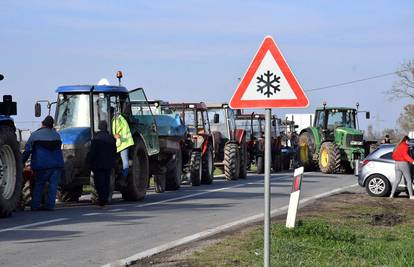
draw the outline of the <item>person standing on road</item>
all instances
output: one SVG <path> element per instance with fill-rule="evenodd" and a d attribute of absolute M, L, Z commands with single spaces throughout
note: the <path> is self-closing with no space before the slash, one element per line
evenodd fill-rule
<path fill-rule="evenodd" d="M 414 164 L 414 159 L 410 156 L 409 152 L 410 148 L 409 143 L 409 137 L 405 135 L 393 151 L 392 157 L 395 161 L 395 180 L 392 185 L 392 189 L 391 193 L 390 198 L 393 198 L 396 190 L 403 176 L 404 176 L 409 194 L 410 199 L 414 199 L 412 185 L 411 168 L 410 164 Z"/>
<path fill-rule="evenodd" d="M 90 151 L 88 157 L 89 165 L 93 173 L 93 177 L 96 190 L 98 194 L 98 204 L 102 207 L 106 205 L 108 201 L 110 192 L 110 180 L 111 170 L 115 167 L 116 153 L 116 148 L 115 141 L 112 135 L 108 131 L 108 125 L 106 121 L 100 121 L 98 127 L 100 131 L 97 133 L 91 142 L 91 146 Z"/>
<path fill-rule="evenodd" d="M 23 164 L 26 162 L 31 154 L 31 168 L 36 174 L 31 205 L 31 210 L 33 211 L 41 209 L 46 210 L 54 210 L 58 184 L 60 179 L 61 173 L 64 163 L 61 147 L 62 143 L 60 136 L 53 127 L 54 121 L 51 116 L 47 116 L 42 122 L 41 128 L 32 133 L 27 142 L 22 156 Z M 48 182 L 47 202 L 43 208 L 40 207 L 44 187 L 46 182 Z"/>
<path fill-rule="evenodd" d="M 127 179 L 128 175 L 129 163 L 128 164 L 129 159 L 128 157 L 129 147 L 134 146 L 134 141 L 127 121 L 119 112 L 115 112 L 114 116 L 112 120 L 112 133 L 115 139 L 116 139 L 116 143 L 117 153 L 120 153 L 121 159 L 122 159 L 123 171 L 122 173 L 123 179 L 119 182 L 121 186 L 126 186 Z"/>

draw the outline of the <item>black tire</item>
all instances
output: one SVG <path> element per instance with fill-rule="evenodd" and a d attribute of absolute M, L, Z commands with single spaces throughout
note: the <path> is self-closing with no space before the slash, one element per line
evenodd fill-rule
<path fill-rule="evenodd" d="M 380 174 L 372 174 L 367 180 L 365 184 L 365 187 L 367 192 L 370 196 L 381 197 L 385 197 L 390 195 L 391 191 L 391 185 L 387 178 L 384 176 Z"/>
<path fill-rule="evenodd" d="M 202 157 L 202 174 L 201 183 L 204 184 L 212 184 L 214 177 L 214 164 L 213 147 L 209 143 L 207 149 L 205 153 Z"/>
<path fill-rule="evenodd" d="M 23 183 L 21 193 L 20 201 L 19 205 L 19 209 L 24 210 L 26 206 L 31 206 L 32 194 L 34 187 L 34 179 L 32 178 L 23 178 Z"/>
<path fill-rule="evenodd" d="M 340 170 L 341 164 L 340 150 L 336 144 L 332 142 L 324 142 L 321 146 L 319 156 L 319 169 L 324 173 L 336 173 Z"/>
<path fill-rule="evenodd" d="M 182 154 L 181 150 L 180 150 L 176 152 L 175 156 L 175 160 L 170 161 L 167 165 L 166 182 L 165 190 L 170 191 L 177 190 L 180 188 L 182 173 Z"/>
<path fill-rule="evenodd" d="M 306 131 L 306 132 L 301 133 L 299 137 L 298 152 L 298 159 L 300 164 L 304 167 L 305 171 L 312 171 L 316 169 L 317 169 L 317 162 L 313 159 L 313 155 L 316 153 L 316 149 L 314 137 L 311 133 Z"/>
<path fill-rule="evenodd" d="M 256 173 L 259 174 L 263 174 L 264 172 L 264 157 L 262 156 L 258 156 L 256 159 L 256 168 L 257 166 Z"/>
<path fill-rule="evenodd" d="M 81 197 L 83 190 L 83 186 L 81 185 L 76 185 L 78 186 L 65 187 L 61 187 L 59 191 L 58 192 L 58 198 L 60 202 L 78 202 L 80 197 Z"/>
<path fill-rule="evenodd" d="M 239 176 L 240 168 L 240 156 L 239 151 L 238 144 L 233 143 L 229 143 L 225 145 L 224 150 L 224 170 L 225 178 L 228 180 L 237 180 Z"/>
<path fill-rule="evenodd" d="M 247 165 L 248 159 L 247 146 L 245 136 L 244 136 L 240 145 L 239 144 L 240 159 L 240 163 L 239 178 L 241 179 L 245 179 L 247 176 Z"/>
<path fill-rule="evenodd" d="M 190 157 L 190 167 L 189 165 L 190 173 L 190 179 L 192 186 L 198 186 L 201 184 L 202 174 L 202 169 L 201 152 L 197 151 L 192 151 Z"/>
<path fill-rule="evenodd" d="M 13 129 L 7 126 L 0 126 L 0 217 L 6 217 L 11 215 L 12 211 L 19 207 L 22 185 L 22 172 L 23 174 L 21 159 L 21 154 L 19 148 L 19 144 Z"/>
<path fill-rule="evenodd" d="M 127 186 L 121 189 L 121 193 L 124 200 L 129 201 L 138 201 L 144 199 L 145 195 L 146 195 L 149 175 L 149 163 L 148 154 L 144 142 L 139 138 L 134 139 L 135 145 L 132 147 L 130 147 L 130 157 L 132 157 L 133 163 L 129 170 L 129 173 L 127 179 Z"/>

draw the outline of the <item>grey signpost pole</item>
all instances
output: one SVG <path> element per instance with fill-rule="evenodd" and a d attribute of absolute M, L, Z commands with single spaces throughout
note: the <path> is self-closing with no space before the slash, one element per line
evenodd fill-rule
<path fill-rule="evenodd" d="M 264 188 L 264 208 L 265 206 L 264 215 L 264 267 L 270 267 L 270 207 L 271 204 L 270 199 L 270 177 L 271 155 L 271 109 L 267 108 L 265 111 L 265 165 Z"/>

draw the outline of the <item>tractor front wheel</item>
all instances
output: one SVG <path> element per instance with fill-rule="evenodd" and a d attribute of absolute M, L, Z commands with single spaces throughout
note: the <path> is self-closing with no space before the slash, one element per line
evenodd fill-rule
<path fill-rule="evenodd" d="M 243 179 L 247 177 L 247 165 L 248 157 L 247 150 L 247 146 L 245 137 L 244 136 L 240 145 L 239 144 L 240 154 L 240 165 L 239 178 Z"/>
<path fill-rule="evenodd" d="M 144 199 L 147 189 L 149 174 L 149 163 L 148 154 L 145 145 L 141 139 L 138 138 L 134 140 L 136 145 L 132 149 L 132 166 L 129 170 L 129 173 L 127 179 L 127 186 L 121 189 L 121 193 L 124 200 L 131 201 L 138 201 Z"/>
<path fill-rule="evenodd" d="M 321 145 L 321 147 L 319 157 L 319 166 L 320 170 L 324 173 L 335 173 L 339 170 L 341 162 L 340 155 L 340 151 L 338 147 L 335 143 L 331 142 L 326 142 Z"/>
<path fill-rule="evenodd" d="M 165 190 L 177 190 L 180 188 L 182 172 L 182 154 L 181 149 L 175 153 L 175 159 L 170 161 L 167 165 L 166 182 Z"/>
<path fill-rule="evenodd" d="M 213 151 L 213 147 L 209 143 L 207 149 L 205 153 L 202 157 L 202 176 L 201 183 L 204 184 L 210 184 L 213 182 L 214 176 L 214 166 Z"/>
<path fill-rule="evenodd" d="M 193 151 L 191 154 L 190 159 L 190 178 L 192 186 L 198 186 L 201 184 L 202 174 L 202 167 L 201 152 L 197 151 Z"/>

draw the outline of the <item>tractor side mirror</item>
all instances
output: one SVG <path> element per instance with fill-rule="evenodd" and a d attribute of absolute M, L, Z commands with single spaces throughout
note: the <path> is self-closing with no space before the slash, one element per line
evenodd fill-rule
<path fill-rule="evenodd" d="M 4 79 L 4 75 L 0 74 L 0 81 Z"/>
<path fill-rule="evenodd" d="M 213 121 L 214 124 L 218 124 L 220 120 L 219 114 L 215 113 L 217 114 L 214 114 Z"/>
<path fill-rule="evenodd" d="M 370 112 L 366 112 L 366 119 L 370 119 Z"/>
<path fill-rule="evenodd" d="M 35 117 L 40 117 L 41 115 L 41 104 L 37 102 L 35 105 Z"/>
<path fill-rule="evenodd" d="M 274 126 L 276 126 L 276 121 L 274 120 L 272 120 L 272 126 L 276 127 Z"/>

